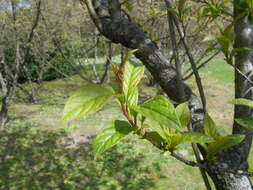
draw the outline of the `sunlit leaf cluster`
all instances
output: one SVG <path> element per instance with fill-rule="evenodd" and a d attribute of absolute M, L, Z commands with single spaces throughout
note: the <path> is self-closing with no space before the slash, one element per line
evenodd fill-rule
<path fill-rule="evenodd" d="M 144 67 L 140 66 L 134 67 L 130 62 L 130 56 L 138 50 L 134 50 L 128 52 L 123 62 L 120 66 L 113 65 L 113 71 L 115 78 L 116 87 L 112 88 L 107 88 L 102 86 L 91 84 L 87 85 L 73 94 L 69 99 L 66 104 L 62 118 L 63 122 L 68 122 L 74 119 L 86 116 L 95 112 L 102 108 L 109 100 L 116 99 L 120 106 L 123 114 L 127 120 L 115 120 L 111 122 L 98 133 L 95 139 L 93 148 L 96 156 L 102 153 L 116 144 L 127 135 L 134 134 L 142 138 L 147 140 L 163 151 L 168 151 L 172 152 L 178 149 L 180 144 L 185 143 L 198 143 L 202 145 L 207 154 L 207 159 L 211 161 L 215 159 L 215 155 L 220 151 L 228 148 L 239 143 L 244 139 L 244 135 L 236 135 L 220 136 L 218 132 L 216 124 L 208 114 L 205 115 L 204 124 L 204 130 L 199 132 L 188 131 L 191 119 L 191 113 L 187 103 L 183 103 L 176 106 L 165 96 L 158 95 L 142 103 L 138 102 L 138 85 L 144 73 Z"/>

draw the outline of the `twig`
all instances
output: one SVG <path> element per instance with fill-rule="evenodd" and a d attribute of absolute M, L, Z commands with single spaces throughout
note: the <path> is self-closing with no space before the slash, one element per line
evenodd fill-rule
<path fill-rule="evenodd" d="M 216 56 L 221 52 L 219 51 L 218 51 L 215 53 L 210 57 L 198 66 L 197 67 L 198 70 L 205 66 L 208 62 L 209 62 Z M 185 78 L 184 76 L 184 80 L 188 80 L 194 73 L 195 72 L 193 72 L 189 73 Z"/>
<path fill-rule="evenodd" d="M 185 36 L 185 32 L 184 34 L 180 28 L 179 23 L 179 22 L 175 16 L 176 15 L 172 15 L 174 23 L 178 31 L 180 38 L 181 38 L 185 49 L 188 57 L 191 64 L 191 66 L 195 76 L 197 85 L 201 100 L 203 108 L 204 114 L 206 111 L 206 100 L 204 91 L 201 79 L 198 72 L 195 61 L 193 57 L 189 47 L 186 41 Z M 173 8 L 172 3 L 170 0 L 165 0 L 167 8 Z"/>
<path fill-rule="evenodd" d="M 173 152 L 171 152 L 171 156 L 175 158 L 179 161 L 189 166 L 202 168 L 206 170 L 208 169 L 207 166 L 206 166 L 203 164 L 188 160 L 180 156 Z"/>
<path fill-rule="evenodd" d="M 240 170 L 234 170 L 223 168 L 213 166 L 212 165 L 210 169 L 206 164 L 200 163 L 199 163 L 192 161 L 186 159 L 173 152 L 171 152 L 171 156 L 178 160 L 179 161 L 189 166 L 194 167 L 198 167 L 203 169 L 207 171 L 211 171 L 209 170 L 212 169 L 212 173 L 229 173 L 237 175 L 244 176 L 253 177 L 253 172 L 246 171 Z"/>
<path fill-rule="evenodd" d="M 179 90 L 179 93 L 180 101 L 183 102 L 185 101 L 185 95 L 183 82 L 182 78 L 181 65 L 179 58 L 178 52 L 178 48 L 177 44 L 175 31 L 173 19 L 173 15 L 168 10 L 167 14 L 168 18 L 169 28 L 171 38 L 171 42 L 174 58 L 176 67 L 176 71 L 177 75 L 176 76 L 177 86 Z"/>

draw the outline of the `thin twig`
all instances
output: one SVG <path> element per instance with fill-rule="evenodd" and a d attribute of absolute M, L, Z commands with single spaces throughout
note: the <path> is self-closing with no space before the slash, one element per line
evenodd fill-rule
<path fill-rule="evenodd" d="M 234 170 L 223 168 L 212 166 L 211 165 L 212 169 L 212 173 L 229 173 L 237 175 L 244 176 L 253 177 L 253 172 L 240 170 Z M 173 152 L 171 154 L 172 158 L 173 157 L 179 161 L 189 166 L 194 167 L 198 167 L 203 169 L 207 171 L 211 170 L 210 169 L 207 165 L 202 163 L 198 163 L 193 161 L 188 160 Z"/>
<path fill-rule="evenodd" d="M 221 52 L 219 51 L 216 52 L 206 60 L 198 66 L 197 67 L 198 70 L 202 68 L 203 67 L 208 63 L 216 56 Z M 188 80 L 194 73 L 195 72 L 193 72 L 189 73 L 185 78 L 184 76 L 184 80 Z"/>
<path fill-rule="evenodd" d="M 189 47 L 186 41 L 185 37 L 185 33 L 181 30 L 178 19 L 174 16 L 176 15 L 172 15 L 174 23 L 178 31 L 179 35 L 182 40 L 184 47 L 188 57 L 191 64 L 192 69 L 194 73 L 194 77 L 195 75 L 197 85 L 201 100 L 203 108 L 204 114 L 206 111 L 206 100 L 204 91 L 202 83 L 201 78 L 198 72 L 195 61 L 193 57 Z M 165 0 L 167 8 L 173 8 L 172 3 L 170 0 Z"/>

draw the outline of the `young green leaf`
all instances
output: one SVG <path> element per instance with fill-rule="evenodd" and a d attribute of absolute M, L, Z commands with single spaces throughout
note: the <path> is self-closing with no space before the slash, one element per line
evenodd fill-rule
<path fill-rule="evenodd" d="M 181 22 L 182 22 L 184 18 L 185 6 L 186 0 L 179 0 L 178 4 L 178 8 L 179 18 Z"/>
<path fill-rule="evenodd" d="M 191 117 L 190 110 L 189 111 L 188 103 L 183 103 L 179 105 L 178 105 L 175 110 L 180 122 L 182 127 L 187 127 L 187 126 L 189 122 Z"/>
<path fill-rule="evenodd" d="M 164 140 L 167 144 L 170 144 L 171 142 L 172 130 L 177 130 L 175 129 L 171 129 L 164 125 L 162 125 L 155 121 L 151 120 L 150 121 L 151 124 L 152 122 L 151 129 L 159 134 Z"/>
<path fill-rule="evenodd" d="M 175 108 L 174 107 L 169 101 L 166 97 L 161 96 L 157 96 L 147 101 L 142 105 L 140 106 L 135 108 L 137 112 L 149 119 L 157 122 L 160 124 L 165 126 L 169 128 L 174 128 L 178 130 L 181 130 L 181 125 L 175 112 Z"/>
<path fill-rule="evenodd" d="M 235 119 L 236 122 L 242 126 L 253 131 L 253 117 L 249 117 L 247 118 L 239 119 Z"/>
<path fill-rule="evenodd" d="M 139 95 L 138 88 L 134 88 L 130 94 L 128 95 L 127 100 L 129 105 L 132 106 L 137 106 L 138 102 L 138 97 Z"/>
<path fill-rule="evenodd" d="M 144 68 L 143 66 L 135 67 L 129 63 L 127 62 L 125 65 L 123 77 L 123 92 L 126 98 L 127 102 L 131 105 L 137 105 L 136 102 L 136 96 L 138 93 L 137 86 L 141 79 L 144 73 Z M 137 100 L 138 102 L 138 97 Z M 134 98 L 134 102 L 133 100 Z"/>
<path fill-rule="evenodd" d="M 248 8 L 253 9 L 253 0 L 246 0 L 248 7 Z"/>
<path fill-rule="evenodd" d="M 214 139 L 213 138 L 202 133 L 194 132 L 184 132 L 186 133 L 182 133 L 182 136 L 180 144 L 181 143 L 189 142 L 192 143 L 209 143 L 214 141 Z"/>
<path fill-rule="evenodd" d="M 237 98 L 239 99 L 235 99 L 229 102 L 229 103 L 237 105 L 242 105 L 247 106 L 253 108 L 253 101 L 251 100 L 246 99 L 242 98 Z"/>
<path fill-rule="evenodd" d="M 155 142 L 161 145 L 165 143 L 165 140 L 159 135 L 160 134 L 154 131 L 150 131 L 152 132 L 146 132 L 146 137 L 147 139 L 151 139 L 153 143 L 154 142 Z"/>
<path fill-rule="evenodd" d="M 101 108 L 114 96 L 114 92 L 110 88 L 106 88 L 99 85 L 92 84 L 88 84 L 74 93 L 67 101 L 63 112 L 62 121 L 64 123 L 66 123 L 70 121 L 87 115 L 93 113 L 97 111 Z"/>
<path fill-rule="evenodd" d="M 246 51 L 250 51 L 253 50 L 253 47 L 242 47 L 238 48 L 233 48 L 232 53 L 231 51 L 231 56 L 233 56 L 237 55 L 238 52 Z"/>
<path fill-rule="evenodd" d="M 186 0 L 179 0 L 178 4 L 178 8 L 179 12 L 182 12 L 185 6 Z"/>
<path fill-rule="evenodd" d="M 187 132 L 183 133 L 178 133 L 171 137 L 171 143 L 174 148 L 178 145 L 182 143 L 207 143 L 214 142 L 214 140 L 213 138 L 202 133 L 194 132 Z"/>
<path fill-rule="evenodd" d="M 235 33 L 232 31 L 233 25 L 234 27 L 234 22 L 231 23 L 226 27 L 222 33 L 223 35 L 230 39 L 231 35 L 231 33 Z M 235 40 L 233 38 L 230 40 Z"/>
<path fill-rule="evenodd" d="M 202 41 L 204 42 L 209 41 L 215 41 L 216 39 L 216 37 L 212 35 L 207 35 L 207 37 L 206 35 Z"/>
<path fill-rule="evenodd" d="M 216 37 L 217 42 L 220 44 L 223 50 L 223 51 L 227 51 L 232 44 L 233 42 L 225 36 L 221 35 L 223 36 L 220 36 Z"/>
<path fill-rule="evenodd" d="M 244 135 L 240 135 L 236 134 L 237 135 L 220 136 L 219 136 L 215 138 L 215 142 L 212 142 L 208 144 L 207 153 L 207 159 L 211 161 L 212 160 L 214 159 L 215 154 L 222 150 L 226 149 L 230 147 L 240 143 L 245 137 Z"/>
<path fill-rule="evenodd" d="M 204 123 L 204 128 L 205 134 L 214 138 L 218 135 L 217 128 L 216 130 L 216 125 L 208 113 L 205 114 Z"/>
<path fill-rule="evenodd" d="M 205 51 L 207 53 L 211 52 L 215 50 L 218 50 L 220 53 L 221 49 L 210 46 L 208 47 L 207 48 Z"/>
<path fill-rule="evenodd" d="M 96 156 L 102 153 L 108 149 L 115 145 L 123 138 L 129 134 L 133 131 L 133 129 L 129 123 L 125 121 L 116 120 L 111 122 L 108 125 L 98 133 L 94 141 L 93 145 L 93 149 Z"/>
<path fill-rule="evenodd" d="M 224 27 L 223 23 L 220 22 L 216 20 L 217 21 L 214 21 L 221 34 L 223 34 L 224 28 Z"/>
<path fill-rule="evenodd" d="M 133 54 L 137 51 L 138 51 L 138 49 L 134 49 L 129 51 L 126 53 L 126 55 L 123 60 L 123 64 L 127 64 L 125 63 L 129 62 L 130 57 L 134 55 Z"/>
<path fill-rule="evenodd" d="M 173 14 L 177 17 L 179 17 L 179 15 L 177 11 L 175 9 L 171 8 L 166 8 L 166 9 L 169 13 Z"/>

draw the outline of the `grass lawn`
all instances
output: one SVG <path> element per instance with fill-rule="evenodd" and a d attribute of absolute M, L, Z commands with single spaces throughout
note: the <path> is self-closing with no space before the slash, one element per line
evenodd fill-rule
<path fill-rule="evenodd" d="M 73 91 L 81 87 L 86 83 L 77 76 L 74 76 L 68 79 L 62 79 L 44 83 L 40 89 L 39 94 L 39 102 L 35 104 L 30 104 L 20 100 L 20 98 L 16 97 L 10 111 L 11 120 L 11 124 L 16 125 L 27 123 L 40 129 L 47 129 L 52 130 L 69 127 L 74 128 L 68 135 L 75 139 L 75 143 L 82 143 L 87 141 L 88 137 L 94 135 L 109 121 L 115 119 L 124 118 L 120 112 L 116 102 L 110 103 L 97 113 L 73 122 L 67 126 L 62 126 L 59 121 L 64 107 L 64 103 Z M 126 158 L 135 160 L 145 153 L 149 158 L 145 162 L 150 167 L 157 167 L 153 175 L 149 173 L 146 177 L 153 182 L 151 186 L 142 189 L 157 190 L 201 190 L 205 189 L 201 177 L 197 168 L 191 168 L 180 163 L 169 156 L 163 154 L 155 149 L 147 143 L 137 139 L 131 145 L 137 153 L 133 153 L 134 158 Z M 232 124 L 233 106 L 227 103 L 233 98 L 233 72 L 231 68 L 225 65 L 223 61 L 219 60 L 214 60 L 201 70 L 201 74 L 207 98 L 208 106 L 208 110 L 223 131 L 229 131 Z M 140 95 L 142 98 L 155 96 L 157 92 L 156 88 L 146 86 L 145 79 L 140 83 Z M 191 150 L 188 146 L 183 146 L 181 152 L 187 159 L 195 159 Z M 187 82 L 193 89 L 197 94 L 196 86 L 192 78 Z M 110 189 L 108 184 L 100 185 L 98 189 Z M 253 156 L 250 156 L 250 164 L 253 171 Z M 125 188 L 118 185 L 116 188 L 110 188 L 116 190 Z M 135 168 L 130 168 L 137 172 L 142 166 Z M 121 170 L 126 176 L 126 168 Z M 115 157 L 114 162 L 119 160 Z M 140 190 L 142 186 L 138 186 Z M 114 183 L 120 183 L 118 181 Z M 253 155 L 253 150 L 251 154 Z"/>

